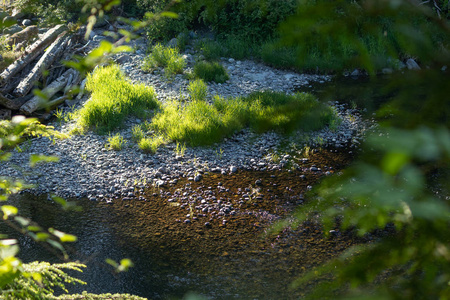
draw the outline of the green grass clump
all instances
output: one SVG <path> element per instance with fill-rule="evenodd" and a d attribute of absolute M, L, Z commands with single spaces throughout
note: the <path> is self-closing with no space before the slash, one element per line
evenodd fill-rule
<path fill-rule="evenodd" d="M 218 62 L 214 62 L 200 61 L 194 65 L 194 75 L 198 78 L 200 78 L 208 82 L 212 82 L 213 81 L 219 83 L 223 83 L 229 79 L 229 77 L 224 67 Z"/>
<path fill-rule="evenodd" d="M 225 50 L 223 46 L 218 42 L 214 40 L 207 39 L 201 41 L 197 43 L 195 48 L 198 50 L 202 52 L 203 57 L 207 60 L 217 60 L 221 57 L 225 55 Z"/>
<path fill-rule="evenodd" d="M 178 55 L 179 56 L 172 56 L 167 63 L 167 65 L 164 70 L 165 74 L 165 76 L 169 78 L 176 74 L 182 74 L 186 65 L 185 59 L 182 57 Z"/>
<path fill-rule="evenodd" d="M 111 136 L 107 138 L 108 144 L 107 142 L 106 148 L 110 150 L 114 150 L 118 151 L 122 149 L 126 143 L 126 141 L 121 134 L 117 133 L 116 135 Z"/>
<path fill-rule="evenodd" d="M 138 142 L 145 137 L 145 133 L 141 125 L 137 125 L 132 128 L 132 139 L 136 142 Z"/>
<path fill-rule="evenodd" d="M 223 124 L 222 116 L 215 107 L 206 102 L 197 100 L 184 104 L 176 100 L 172 100 L 165 105 L 160 113 L 153 117 L 152 126 L 156 131 L 160 132 L 169 140 L 185 143 L 193 146 L 208 145 L 220 141 L 223 137 L 232 131 Z"/>
<path fill-rule="evenodd" d="M 267 64 L 279 68 L 290 69 L 294 68 L 299 69 L 297 68 L 298 64 L 297 50 L 293 47 L 283 47 L 278 45 L 274 42 L 269 42 L 262 45 L 260 49 L 260 53 L 259 54 L 262 61 Z"/>
<path fill-rule="evenodd" d="M 286 133 L 292 132 L 294 130 L 301 130 L 306 131 L 317 130 L 331 124 L 334 126 L 339 118 L 334 110 L 329 106 L 318 101 L 313 95 L 304 93 L 297 93 L 293 95 L 287 95 L 282 93 L 266 91 L 264 92 L 255 92 L 246 97 L 242 98 L 242 102 L 248 105 L 249 112 L 248 113 L 250 125 L 256 132 L 264 132 L 270 130 L 279 130 Z"/>
<path fill-rule="evenodd" d="M 205 101 L 207 94 L 207 87 L 206 83 L 202 80 L 201 79 L 199 80 L 195 80 L 190 82 L 187 88 L 190 96 L 193 100 Z"/>
<path fill-rule="evenodd" d="M 71 116 L 77 118 L 77 126 L 83 130 L 90 128 L 94 128 L 100 133 L 104 133 L 113 131 L 121 126 L 126 117 L 133 115 L 140 117 L 145 117 L 147 111 L 158 107 L 159 106 L 154 89 L 143 84 L 133 84 L 126 80 L 125 76 L 117 65 L 100 67 L 87 76 L 86 89 L 91 92 L 91 99 L 80 109 Z"/>
<path fill-rule="evenodd" d="M 152 137 L 146 137 L 141 139 L 138 143 L 139 148 L 143 151 L 149 153 L 156 153 L 157 149 L 162 145 L 166 143 L 165 139 L 161 136 L 154 136 Z"/>
<path fill-rule="evenodd" d="M 248 126 L 258 132 L 264 132 L 270 130 L 275 130 L 287 133 L 297 129 L 304 130 L 316 130 L 328 125 L 336 126 L 339 119 L 334 110 L 328 106 L 317 101 L 312 95 L 300 93 L 293 95 L 286 95 L 282 93 L 268 92 L 258 92 L 242 98 L 227 99 L 216 97 L 213 104 L 197 100 L 185 104 L 174 100 L 166 104 L 161 111 L 153 119 L 151 127 L 158 132 L 168 140 L 184 143 L 194 146 L 213 144 Z"/>
<path fill-rule="evenodd" d="M 150 72 L 156 68 L 161 67 L 165 68 L 165 74 L 168 78 L 175 74 L 179 74 L 183 73 L 186 63 L 183 57 L 179 53 L 177 48 L 166 47 L 158 43 L 152 48 L 152 52 L 145 58 L 141 68 L 145 72 Z"/>

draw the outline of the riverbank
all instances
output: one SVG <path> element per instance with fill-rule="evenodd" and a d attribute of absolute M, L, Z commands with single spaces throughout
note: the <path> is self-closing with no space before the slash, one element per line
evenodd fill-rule
<path fill-rule="evenodd" d="M 20 151 L 14 150 L 11 158 L 0 171 L 0 176 L 23 178 L 26 182 L 36 185 L 31 191 L 38 194 L 49 193 L 64 197 L 87 197 L 92 200 L 111 201 L 124 197 L 135 198 L 135 191 L 143 189 L 148 183 L 157 186 L 172 184 L 184 176 L 191 180 L 201 180 L 202 175 L 209 172 L 227 174 L 235 173 L 238 169 L 263 171 L 293 169 L 306 171 L 299 159 L 303 152 L 318 147 L 337 148 L 345 146 L 351 151 L 357 147 L 364 133 L 371 125 L 359 116 L 358 111 L 336 103 L 332 104 L 343 121 L 335 131 L 327 129 L 308 133 L 298 132 L 290 136 L 283 136 L 274 132 L 256 134 L 247 129 L 240 132 L 218 144 L 208 147 L 187 148 L 182 154 L 177 150 L 174 143 L 160 149 L 154 154 L 146 154 L 131 142 L 131 128 L 145 121 L 131 118 L 120 132 L 128 142 L 125 148 L 119 152 L 106 150 L 107 137 L 90 132 L 53 143 L 46 138 L 35 138 L 23 144 Z M 331 78 L 326 76 L 298 74 L 291 72 L 278 70 L 250 61 L 238 61 L 223 58 L 222 62 L 230 74 L 230 80 L 223 84 L 208 84 L 209 95 L 233 96 L 246 95 L 257 90 L 271 90 L 291 93 L 303 85 L 308 85 L 314 81 L 323 83 Z M 158 70 L 149 75 L 141 71 L 140 66 L 145 56 L 145 40 L 141 39 L 131 44 L 137 51 L 127 54 L 120 54 L 114 58 L 132 81 L 154 86 L 160 100 L 187 95 L 188 81 L 183 76 L 177 75 L 173 81 L 168 81 Z M 29 154 L 55 155 L 60 158 L 59 162 L 39 165 L 32 169 L 28 167 Z M 48 124 L 63 132 L 69 132 L 75 122 L 63 123 L 55 120 Z M 187 62 L 187 72 L 192 66 L 194 58 L 189 47 L 185 54 Z M 92 37 L 92 48 L 105 37 L 97 34 Z M 89 100 L 86 96 L 74 109 Z M 318 170 L 325 174 L 328 170 Z"/>

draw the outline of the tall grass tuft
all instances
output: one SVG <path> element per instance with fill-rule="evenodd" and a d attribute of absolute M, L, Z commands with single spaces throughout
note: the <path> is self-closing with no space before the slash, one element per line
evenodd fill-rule
<path fill-rule="evenodd" d="M 139 117 L 145 117 L 147 111 L 159 107 L 154 89 L 143 84 L 133 84 L 128 81 L 117 65 L 100 67 L 87 76 L 86 89 L 91 92 L 91 99 L 80 109 L 73 114 L 73 117 L 78 118 L 77 121 L 78 126 L 85 130 L 89 128 L 94 128 L 100 133 L 110 132 L 120 127 L 127 116 L 132 115 Z"/>
<path fill-rule="evenodd" d="M 152 49 L 152 51 L 144 60 L 141 69 L 145 72 L 150 72 L 156 68 L 161 67 L 165 68 L 165 73 L 166 77 L 170 77 L 176 74 L 181 74 L 186 65 L 184 58 L 180 55 L 177 48 L 166 47 L 160 44 L 156 44 Z"/>
<path fill-rule="evenodd" d="M 108 144 L 107 142 L 106 148 L 109 150 L 113 150 L 118 151 L 122 149 L 125 145 L 127 142 L 123 137 L 121 134 L 117 133 L 116 135 L 111 136 L 107 138 Z"/>
<path fill-rule="evenodd" d="M 200 80 L 195 80 L 190 82 L 187 88 L 188 91 L 191 98 L 191 99 L 196 100 L 203 101 L 206 99 L 207 93 L 207 86 L 205 82 L 203 80 L 199 79 Z"/>
<path fill-rule="evenodd" d="M 226 71 L 224 67 L 218 62 L 213 62 L 201 61 L 194 64 L 194 73 L 195 77 L 202 79 L 208 82 L 212 82 L 213 81 L 217 83 L 223 83 L 229 79 L 229 76 Z"/>

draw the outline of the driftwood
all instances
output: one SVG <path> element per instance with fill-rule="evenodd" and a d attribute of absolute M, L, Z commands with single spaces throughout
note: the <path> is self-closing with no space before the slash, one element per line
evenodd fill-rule
<path fill-rule="evenodd" d="M 31 45 L 25 49 L 25 55 L 12 64 L 0 74 L 0 79 L 2 86 L 6 83 L 15 75 L 19 72 L 27 65 L 31 62 L 45 50 L 58 36 L 60 34 L 68 28 L 64 25 L 58 25 L 48 31 L 42 38 Z"/>
<path fill-rule="evenodd" d="M 19 110 L 21 106 L 31 99 L 34 96 L 31 94 L 23 97 L 12 99 L 10 99 L 0 94 L 0 105 L 12 110 Z"/>
<path fill-rule="evenodd" d="M 7 109 L 0 109 L 0 120 L 10 120 L 11 118 L 11 110 Z"/>
<path fill-rule="evenodd" d="M 48 100 L 58 92 L 66 88 L 68 85 L 73 83 L 71 82 L 73 78 L 78 78 L 79 76 L 77 71 L 73 69 L 69 69 L 63 74 L 44 89 L 42 91 L 46 96 Z M 25 114 L 28 115 L 32 114 L 35 111 L 46 106 L 46 101 L 39 96 L 35 96 L 23 105 L 21 106 L 20 111 Z"/>
<path fill-rule="evenodd" d="M 67 42 L 70 38 L 65 36 L 64 32 L 46 51 L 45 53 L 35 65 L 28 75 L 20 81 L 13 93 L 14 96 L 20 97 L 26 95 L 31 89 L 42 74 L 42 71 L 48 68 L 60 55 L 64 49 Z"/>
<path fill-rule="evenodd" d="M 22 47 L 18 45 L 23 45 L 24 42 L 27 42 L 34 38 L 38 36 L 39 31 L 37 26 L 29 26 L 23 30 L 12 35 L 4 42 L 9 46 L 17 45 L 16 49 L 20 47 Z"/>

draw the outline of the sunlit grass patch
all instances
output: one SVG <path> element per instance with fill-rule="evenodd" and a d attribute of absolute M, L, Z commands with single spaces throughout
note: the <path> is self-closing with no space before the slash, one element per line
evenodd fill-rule
<path fill-rule="evenodd" d="M 332 108 L 317 101 L 312 95 L 304 94 L 286 95 L 282 93 L 268 92 L 258 92 L 242 98 L 227 99 L 216 97 L 213 104 L 197 100 L 188 103 L 184 103 L 174 100 L 167 103 L 153 119 L 151 125 L 152 129 L 158 132 L 168 140 L 185 143 L 192 146 L 207 145 L 219 142 L 224 138 L 248 126 L 257 132 L 264 132 L 270 130 L 274 130 L 287 133 L 297 129 L 306 131 L 319 129 L 338 121 L 339 117 Z"/>
<path fill-rule="evenodd" d="M 145 137 L 141 139 L 138 143 L 138 147 L 143 151 L 149 153 L 156 153 L 157 149 L 162 145 L 166 143 L 165 139 L 161 136 L 154 136 L 152 137 Z"/>
<path fill-rule="evenodd" d="M 191 99 L 196 100 L 204 101 L 206 99 L 207 95 L 207 87 L 206 83 L 202 80 L 201 79 L 199 80 L 195 80 L 190 82 L 187 88 L 188 91 L 191 98 Z"/>
<path fill-rule="evenodd" d="M 144 72 L 150 72 L 156 68 L 161 67 L 165 68 L 164 72 L 165 72 L 166 77 L 170 77 L 174 75 L 183 73 L 186 63 L 183 57 L 179 54 L 178 49 L 164 46 L 160 44 L 156 44 L 152 49 L 152 52 L 145 58 L 141 67 Z"/>
<path fill-rule="evenodd" d="M 77 125 L 84 130 L 93 128 L 102 133 L 113 131 L 121 126 L 126 117 L 132 115 L 139 117 L 145 117 L 149 110 L 157 108 L 159 106 L 154 89 L 143 84 L 133 84 L 127 80 L 119 67 L 115 66 L 100 67 L 92 73 L 88 75 L 87 80 L 86 89 L 92 93 L 89 101 L 85 103 L 84 107 L 74 113 L 72 117 L 77 119 Z"/>
<path fill-rule="evenodd" d="M 224 132 L 223 123 L 221 119 L 221 115 L 215 107 L 203 101 L 196 100 L 184 104 L 176 100 L 172 100 L 165 105 L 160 113 L 155 116 L 152 121 L 152 126 L 155 130 L 160 132 L 169 140 L 186 143 L 193 146 L 206 145 L 218 142 L 223 138 Z"/>
<path fill-rule="evenodd" d="M 117 133 L 116 135 L 111 136 L 107 138 L 108 144 L 107 142 L 106 148 L 109 150 L 114 150 L 118 151 L 122 149 L 125 145 L 127 141 L 124 138 L 121 134 Z"/>

